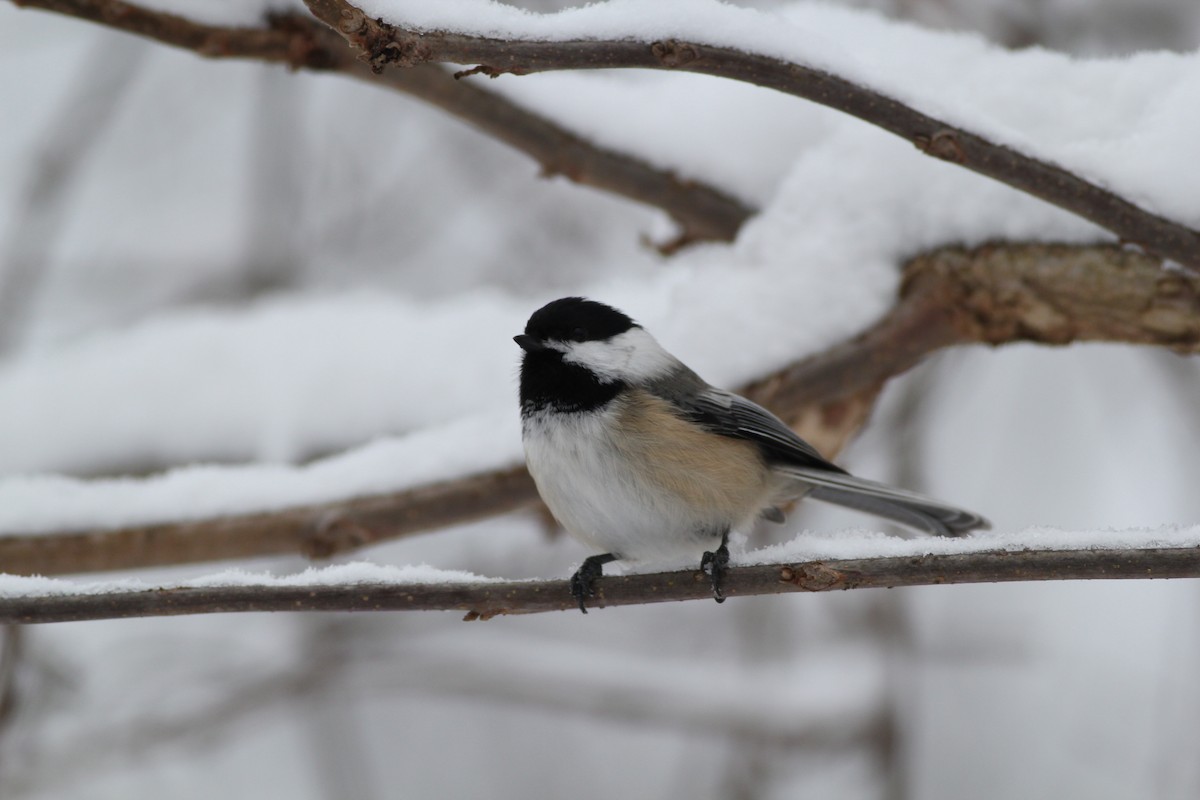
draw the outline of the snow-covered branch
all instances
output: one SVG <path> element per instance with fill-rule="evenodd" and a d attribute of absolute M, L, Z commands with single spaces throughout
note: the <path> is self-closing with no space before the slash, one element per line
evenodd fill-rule
<path fill-rule="evenodd" d="M 290 508 L 284 510 L 200 520 L 167 522 L 102 530 L 0 537 L 0 562 L 7 573 L 50 575 L 104 571 L 297 553 L 312 558 L 324 558 L 378 542 L 500 514 L 535 502 L 536 490 L 524 467 L 486 473 L 386 494 Z"/>
<path fill-rule="evenodd" d="M 293 69 L 339 73 L 370 84 L 399 91 L 433 105 L 534 159 L 546 176 L 557 175 L 658 208 L 670 215 L 680 228 L 677 237 L 659 247 L 667 253 L 696 241 L 729 241 L 754 210 L 727 193 L 700 181 L 657 168 L 637 157 L 600 146 L 497 93 L 472 83 L 453 80 L 450 72 L 435 65 L 377 75 L 326 26 L 298 14 L 273 15 L 261 28 L 212 25 L 120 0 L 12 0 L 16 5 L 38 8 L 80 18 L 213 58 L 237 58 L 284 64 Z"/>
<path fill-rule="evenodd" d="M 892 96 L 832 72 L 761 53 L 675 38 L 586 38 L 538 39 L 531 36 L 508 37 L 407 26 L 400 18 L 394 24 L 373 18 L 346 0 L 304 0 L 315 15 L 343 35 L 377 72 L 391 66 L 410 67 L 433 62 L 480 65 L 459 75 L 482 73 L 493 77 L 507 73 L 519 75 L 556 70 L 635 68 L 686 71 L 741 81 L 791 94 L 850 114 L 908 140 L 926 154 L 980 173 L 1072 212 L 1148 250 L 1188 266 L 1200 268 L 1200 232 L 1134 205 L 1123 197 L 1050 162 L 1032 156 L 921 111 Z"/>
<path fill-rule="evenodd" d="M 319 580 L 234 581 L 223 584 L 127 589 L 99 584 L 94 591 L 84 587 L 74 591 L 57 586 L 23 595 L 10 591 L 0 599 L 0 623 L 38 623 L 214 613 L 278 611 L 459 611 L 468 621 L 504 615 L 574 610 L 576 603 L 565 580 L 502 581 L 468 579 L 452 573 L 449 580 L 331 583 Z M 1192 547 L 995 550 L 756 564 L 731 568 L 723 588 L 727 596 L 740 596 L 950 584 L 1059 580 L 1200 577 L 1200 548 Z M 636 605 L 687 600 L 712 600 L 709 580 L 699 569 L 606 577 L 597 581 L 593 607 Z"/>
<path fill-rule="evenodd" d="M 881 385 L 939 348 L 974 343 L 1109 341 L 1157 345 L 1185 353 L 1200 353 L 1200 276 L 1164 271 L 1150 256 L 1117 247 L 999 244 L 968 250 L 950 247 L 920 256 L 909 262 L 901 298 L 890 313 L 861 335 L 769 375 L 742 389 L 748 396 L 771 407 L 826 454 L 835 455 L 867 420 Z M 504 513 L 536 502 L 536 492 L 524 468 L 508 468 L 380 495 L 217 519 L 178 521 L 111 529 L 0 536 L 0 565 L 16 574 L 65 574 L 294 553 L 321 558 L 390 539 Z"/>

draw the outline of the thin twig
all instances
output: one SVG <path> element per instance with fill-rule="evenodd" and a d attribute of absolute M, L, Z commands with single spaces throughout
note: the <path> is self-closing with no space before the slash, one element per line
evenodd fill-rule
<path fill-rule="evenodd" d="M 38 623 L 214 613 L 281 611 L 465 611 L 467 621 L 503 615 L 571 610 L 577 607 L 566 580 L 415 584 L 364 584 L 285 587 L 261 585 L 163 589 L 89 594 L 14 596 L 0 598 L 0 623 Z M 953 584 L 1056 580 L 1200 577 L 1200 548 L 1167 548 L 994 551 L 962 554 L 886 557 L 756 565 L 730 569 L 723 587 L 728 597 L 851 589 Z M 709 576 L 698 570 L 600 578 L 591 604 L 597 608 L 712 598 Z"/>
<path fill-rule="evenodd" d="M 431 62 L 481 65 L 465 74 L 479 72 L 492 77 L 507 73 L 521 75 L 556 70 L 632 68 L 676 70 L 726 78 L 774 89 L 842 111 L 906 139 L 927 154 L 982 174 L 1072 212 L 1149 251 L 1195 268 L 1200 268 L 1200 232 L 1136 206 L 1124 198 L 1047 161 L 1043 161 L 926 114 L 880 92 L 825 71 L 757 53 L 679 40 L 579 40 L 559 41 L 511 40 L 442 31 L 424 32 L 372 19 L 346 0 L 305 0 L 313 14 L 344 36 L 378 72 L 390 66 L 410 67 Z"/>
<path fill-rule="evenodd" d="M 1181 272 L 1164 272 L 1153 257 L 1119 248 L 1054 245 L 995 245 L 968 250 L 950 247 L 918 257 L 908 264 L 902 297 L 890 313 L 865 333 L 743 388 L 745 395 L 773 409 L 830 458 L 864 425 L 882 384 L 940 348 L 971 343 L 1113 341 L 1158 345 L 1184 353 L 1200 353 L 1200 278 Z M 122 569 L 294 553 L 323 558 L 382 541 L 504 513 L 536 503 L 536 491 L 524 468 L 513 468 L 377 496 L 225 518 L 62 533 L 0 536 L 0 569 L 15 574 L 61 574 Z"/>
<path fill-rule="evenodd" d="M 661 209 L 672 217 L 681 229 L 675 239 L 659 246 L 666 253 L 697 241 L 730 241 L 754 209 L 713 186 L 654 167 L 641 159 L 599 146 L 496 93 L 468 82 L 456 81 L 450 71 L 434 65 L 377 76 L 340 38 L 317 20 L 294 14 L 272 16 L 262 28 L 243 28 L 200 24 L 184 17 L 116 0 L 12 0 L 15 5 L 34 7 L 90 21 L 214 58 L 238 58 L 285 64 L 294 69 L 339 73 L 376 86 L 397 90 L 435 106 L 536 160 L 544 175 L 557 175 Z"/>

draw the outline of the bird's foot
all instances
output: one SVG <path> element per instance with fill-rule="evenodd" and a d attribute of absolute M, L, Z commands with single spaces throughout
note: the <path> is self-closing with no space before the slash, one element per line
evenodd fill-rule
<path fill-rule="evenodd" d="M 725 599 L 722 589 L 724 577 L 728 570 L 729 556 L 728 546 L 724 543 L 715 551 L 707 551 L 703 553 L 700 570 L 710 577 L 713 595 L 717 603 L 723 603 Z"/>
<path fill-rule="evenodd" d="M 570 586 L 572 594 L 576 600 L 581 611 L 586 614 L 586 600 L 595 596 L 594 582 L 603 575 L 603 565 L 617 559 L 614 555 L 608 553 L 588 557 L 570 579 Z"/>

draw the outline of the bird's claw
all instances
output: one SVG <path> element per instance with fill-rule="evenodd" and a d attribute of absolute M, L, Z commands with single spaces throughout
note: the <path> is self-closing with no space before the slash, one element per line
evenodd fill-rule
<path fill-rule="evenodd" d="M 726 598 L 722 590 L 722 585 L 725 575 L 728 571 L 729 553 L 727 546 L 723 544 L 715 551 L 707 551 L 703 553 L 700 570 L 710 577 L 712 591 L 716 602 L 723 603 Z"/>
<path fill-rule="evenodd" d="M 587 614 L 586 600 L 595 596 L 594 582 L 603 575 L 603 565 L 616 559 L 611 553 L 588 557 L 570 579 L 571 593 L 576 600 L 582 613 Z"/>

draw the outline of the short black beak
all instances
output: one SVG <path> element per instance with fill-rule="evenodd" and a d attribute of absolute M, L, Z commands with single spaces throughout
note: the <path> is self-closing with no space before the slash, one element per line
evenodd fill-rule
<path fill-rule="evenodd" d="M 539 340 L 534 337 L 527 334 L 521 334 L 513 337 L 515 342 L 524 350 L 529 353 L 539 352 L 547 349 L 545 345 Z"/>

